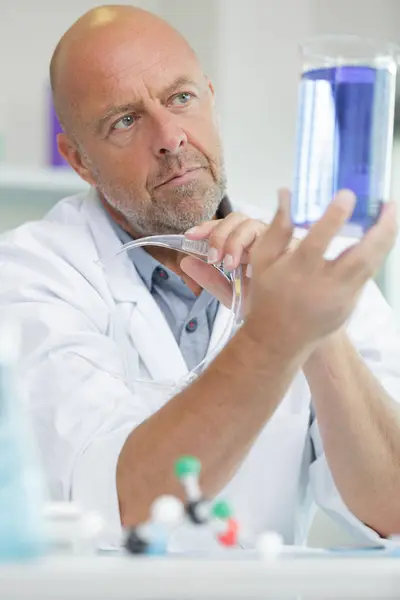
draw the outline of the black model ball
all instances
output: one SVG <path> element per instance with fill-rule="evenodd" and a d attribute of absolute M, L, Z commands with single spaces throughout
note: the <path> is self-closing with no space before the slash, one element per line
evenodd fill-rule
<path fill-rule="evenodd" d="M 138 533 L 136 529 L 132 528 L 129 531 L 126 537 L 125 543 L 125 547 L 127 551 L 131 554 L 145 554 L 148 547 L 148 542 L 141 537 Z"/>
<path fill-rule="evenodd" d="M 210 519 L 210 502 L 206 499 L 200 499 L 195 501 L 190 501 L 186 504 L 185 508 L 187 515 L 192 523 L 199 525 L 207 523 Z"/>

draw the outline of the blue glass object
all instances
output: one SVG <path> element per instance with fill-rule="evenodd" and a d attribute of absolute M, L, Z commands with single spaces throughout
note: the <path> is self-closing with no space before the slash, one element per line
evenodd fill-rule
<path fill-rule="evenodd" d="M 158 556 L 167 554 L 168 540 L 168 532 L 165 526 L 161 524 L 157 523 L 149 523 L 145 528 L 146 537 L 148 541 L 148 545 L 146 550 L 146 554 Z"/>
<path fill-rule="evenodd" d="M 18 378 L 14 361 L 3 360 L 1 346 L 5 344 L 4 325 L 0 329 L 0 493 L 0 562 L 17 561 L 40 556 L 47 550 L 47 544 L 43 512 L 45 493 L 37 450 L 25 407 L 20 394 Z"/>
<path fill-rule="evenodd" d="M 353 58 L 358 39 L 352 41 L 352 55 L 348 60 L 345 53 L 329 59 L 318 56 L 309 62 L 302 74 L 300 86 L 295 174 L 292 203 L 292 218 L 295 225 L 307 228 L 320 219 L 335 194 L 341 189 L 351 189 L 357 196 L 356 208 L 344 232 L 358 237 L 376 222 L 383 203 L 389 200 L 394 113 L 396 62 L 390 55 L 370 59 L 371 64 L 362 64 L 362 60 Z"/>

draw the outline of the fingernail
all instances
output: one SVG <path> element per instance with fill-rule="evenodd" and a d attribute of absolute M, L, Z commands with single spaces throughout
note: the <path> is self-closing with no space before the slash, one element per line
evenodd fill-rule
<path fill-rule="evenodd" d="M 224 259 L 223 264 L 225 269 L 230 270 L 233 268 L 234 263 L 234 259 L 232 255 L 229 254 L 224 257 Z"/>
<path fill-rule="evenodd" d="M 195 226 L 191 228 L 186 231 L 185 234 L 190 234 L 194 233 L 198 230 L 198 226 Z"/>
<path fill-rule="evenodd" d="M 246 268 L 246 276 L 247 278 L 251 278 L 252 276 L 252 265 L 250 264 L 248 264 Z"/>
<path fill-rule="evenodd" d="M 356 198 L 355 194 L 350 190 L 343 190 L 338 194 L 337 199 L 338 204 L 340 204 L 343 208 L 347 208 L 351 207 L 355 204 Z"/>
<path fill-rule="evenodd" d="M 208 253 L 208 263 L 214 263 L 218 261 L 219 256 L 219 252 L 216 248 L 210 247 Z"/>

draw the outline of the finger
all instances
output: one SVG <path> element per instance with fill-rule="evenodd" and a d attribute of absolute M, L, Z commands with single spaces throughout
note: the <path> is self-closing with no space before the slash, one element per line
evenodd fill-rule
<path fill-rule="evenodd" d="M 185 232 L 185 236 L 189 239 L 197 240 L 202 239 L 206 239 L 210 234 L 224 219 L 215 219 L 206 221 L 196 226 L 189 229 Z"/>
<path fill-rule="evenodd" d="M 341 276 L 358 286 L 374 276 L 381 266 L 385 258 L 395 244 L 398 231 L 396 212 L 396 205 L 393 203 L 389 203 L 383 207 L 381 215 L 378 221 L 365 235 L 358 244 L 348 249 L 336 259 L 332 263 L 332 268 L 339 272 Z"/>
<path fill-rule="evenodd" d="M 247 264 L 249 261 L 249 252 L 258 237 L 266 232 L 267 225 L 263 222 L 252 219 L 247 219 L 238 225 L 229 235 L 225 243 L 223 260 L 225 269 L 230 270 L 237 268 L 239 264 Z"/>
<path fill-rule="evenodd" d="M 273 220 L 263 235 L 259 236 L 252 249 L 251 261 L 252 265 L 252 270 L 259 269 L 265 269 L 279 258 L 285 252 L 292 237 L 293 231 L 293 226 L 291 221 L 290 210 L 291 195 L 289 190 L 283 189 L 278 191 L 278 208 Z"/>
<path fill-rule="evenodd" d="M 240 224 L 248 219 L 248 217 L 238 212 L 236 213 L 232 213 L 224 219 L 219 221 L 217 225 L 213 228 L 207 237 L 209 244 L 209 251 L 208 262 L 212 264 L 220 262 L 225 254 L 225 244 L 230 235 Z"/>
<path fill-rule="evenodd" d="M 212 232 L 223 223 L 229 220 L 230 221 L 238 216 L 244 219 L 249 217 L 239 212 L 233 212 L 222 219 L 216 219 L 205 221 L 202 223 L 189 229 L 185 232 L 185 236 L 191 239 L 207 239 Z"/>
<path fill-rule="evenodd" d="M 333 237 L 338 233 L 352 213 L 354 209 L 356 199 L 354 194 L 349 190 L 341 190 L 329 205 L 321 219 L 312 226 L 308 234 L 298 246 L 297 254 L 306 260 L 314 262 L 321 259 L 324 255 Z"/>
<path fill-rule="evenodd" d="M 230 308 L 232 301 L 232 289 L 231 285 L 221 273 L 216 270 L 213 266 L 208 264 L 201 260 L 187 256 L 180 261 L 180 266 L 183 271 L 200 286 L 218 299 L 221 303 Z"/>

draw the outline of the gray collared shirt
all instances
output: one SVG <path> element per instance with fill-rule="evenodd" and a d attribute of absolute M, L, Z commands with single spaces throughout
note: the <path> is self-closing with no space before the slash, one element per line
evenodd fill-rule
<path fill-rule="evenodd" d="M 178 344 L 189 370 L 198 365 L 205 356 L 207 352 L 219 303 L 214 297 L 204 290 L 197 297 L 176 273 L 167 268 L 149 254 L 142 248 L 134 248 L 129 254 L 141 278 L 162 312 Z M 228 199 L 224 198 L 220 206 L 218 214 L 220 218 L 225 217 L 232 210 Z M 119 237 L 123 243 L 131 241 L 131 236 L 118 226 L 113 223 Z"/>

